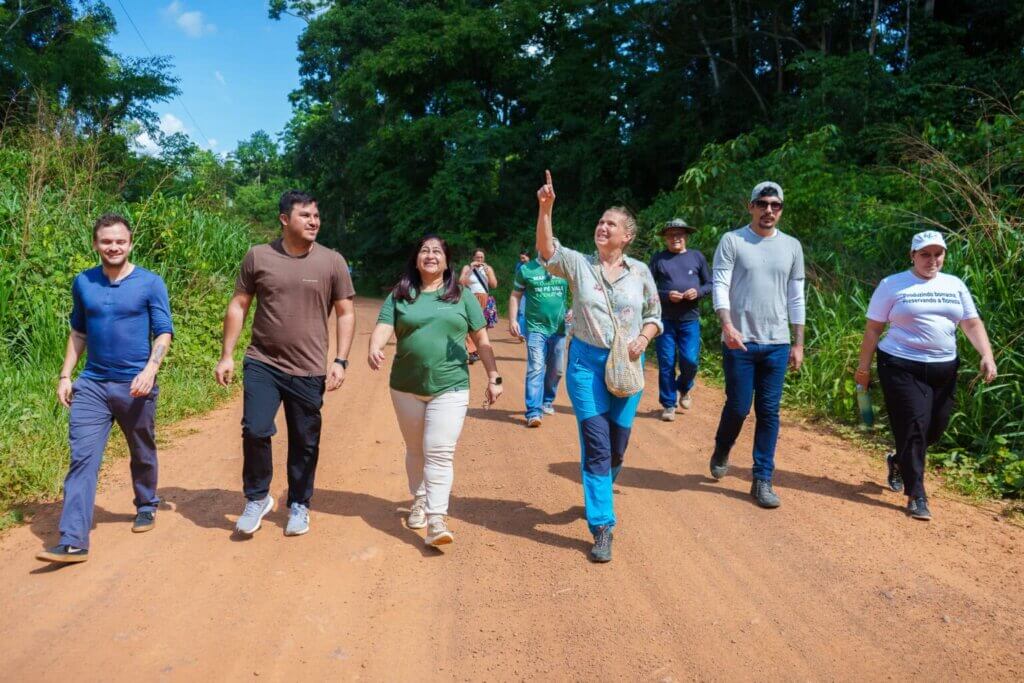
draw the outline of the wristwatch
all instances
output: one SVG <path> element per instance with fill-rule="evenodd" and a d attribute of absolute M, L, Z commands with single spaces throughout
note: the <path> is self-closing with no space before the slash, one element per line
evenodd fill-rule
<path fill-rule="evenodd" d="M 503 381 L 501 376 L 499 376 L 489 381 L 490 384 L 498 385 L 502 385 L 502 381 Z"/>
<path fill-rule="evenodd" d="M 347 370 L 348 364 L 348 360 L 340 358 L 335 358 L 333 362 L 341 365 L 344 370 Z"/>

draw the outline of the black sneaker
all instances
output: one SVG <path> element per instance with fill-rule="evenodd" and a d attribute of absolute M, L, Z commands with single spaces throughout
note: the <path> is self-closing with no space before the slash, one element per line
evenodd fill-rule
<path fill-rule="evenodd" d="M 612 536 L 613 536 L 611 527 L 605 526 L 598 528 L 595 534 L 595 542 L 590 554 L 590 558 L 593 562 L 600 563 L 605 563 L 611 561 L 612 557 L 611 552 Z"/>
<path fill-rule="evenodd" d="M 918 497 L 909 500 L 907 508 L 908 514 L 914 519 L 925 521 L 930 521 L 932 516 L 928 507 L 926 497 Z"/>
<path fill-rule="evenodd" d="M 773 490 L 771 482 L 767 480 L 758 479 L 754 479 L 751 488 L 750 493 L 756 500 L 758 505 L 764 508 L 778 508 L 781 504 L 781 500 Z"/>
<path fill-rule="evenodd" d="M 155 525 L 155 512 L 149 511 L 140 511 L 137 514 L 133 523 L 132 532 L 137 533 L 142 533 L 151 530 Z"/>
<path fill-rule="evenodd" d="M 898 465 L 895 461 L 895 451 L 886 455 L 886 461 L 888 470 L 887 479 L 887 483 L 890 490 L 894 492 L 899 492 L 903 490 L 904 486 L 901 474 L 899 470 Z"/>
<path fill-rule="evenodd" d="M 37 553 L 36 558 L 40 560 L 59 563 L 79 563 L 88 560 L 88 550 L 68 545 L 58 545 Z"/>
<path fill-rule="evenodd" d="M 726 453 L 721 453 L 716 450 L 712 455 L 710 461 L 710 471 L 711 475 L 715 480 L 719 480 L 727 474 L 729 466 L 728 458 L 730 454 Z"/>

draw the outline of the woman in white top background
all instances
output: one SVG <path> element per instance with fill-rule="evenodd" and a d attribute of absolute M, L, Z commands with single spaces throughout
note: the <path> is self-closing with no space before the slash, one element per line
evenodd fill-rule
<path fill-rule="evenodd" d="M 912 269 L 883 278 L 873 294 L 867 312 L 867 318 L 855 380 L 860 386 L 869 386 L 871 359 L 878 348 L 877 370 L 895 439 L 895 452 L 887 456 L 889 487 L 894 491 L 904 490 L 908 498 L 908 512 L 914 519 L 931 520 L 923 481 L 927 447 L 940 439 L 948 424 L 953 407 L 959 361 L 956 342 L 956 328 L 960 327 L 980 356 L 980 375 L 985 382 L 991 382 L 998 374 L 987 333 L 968 288 L 958 277 L 941 272 L 947 251 L 945 240 L 937 231 L 924 231 L 913 236 L 910 254 Z"/>
<path fill-rule="evenodd" d="M 460 274 L 459 282 L 473 293 L 479 303 L 482 311 L 486 309 L 489 292 L 499 285 L 494 270 L 485 260 L 485 250 L 478 248 L 472 252 L 471 262 L 463 267 Z M 479 359 L 476 346 L 471 338 L 467 337 L 466 343 L 468 355 L 468 362 L 472 364 Z"/>

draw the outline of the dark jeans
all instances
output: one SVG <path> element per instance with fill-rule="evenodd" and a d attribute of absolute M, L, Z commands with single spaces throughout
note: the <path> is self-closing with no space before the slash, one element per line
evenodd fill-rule
<path fill-rule="evenodd" d="M 655 343 L 659 368 L 659 401 L 664 408 L 676 407 L 680 394 L 688 393 L 693 386 L 698 367 L 700 347 L 700 320 L 663 320 L 664 332 L 655 338 Z M 676 364 L 680 370 L 676 376 Z"/>
<path fill-rule="evenodd" d="M 70 465 L 64 484 L 64 499 L 59 527 L 61 535 L 60 544 L 89 548 L 89 533 L 92 526 L 98 473 L 113 423 L 117 422 L 127 441 L 131 458 L 130 467 L 135 496 L 134 503 L 138 511 L 155 511 L 159 502 L 156 491 L 158 471 L 157 452 L 155 440 L 155 412 L 159 389 L 155 386 L 147 397 L 131 397 L 130 382 L 100 381 L 80 377 L 74 384 L 69 423 Z"/>
<path fill-rule="evenodd" d="M 268 495 L 273 474 L 271 438 L 276 432 L 274 421 L 278 409 L 283 401 L 288 432 L 288 506 L 295 502 L 308 506 L 313 493 L 315 473 L 318 460 L 322 420 L 320 411 L 325 389 L 325 376 L 293 376 L 269 365 L 247 357 L 244 361 L 244 401 L 242 427 L 244 461 L 243 470 L 243 490 L 247 500 L 261 500 Z"/>
<path fill-rule="evenodd" d="M 948 424 L 954 401 L 959 360 L 935 363 L 906 360 L 878 350 L 877 369 L 895 440 L 896 460 L 903 478 L 906 494 L 911 498 L 925 497 L 924 476 L 927 447 L 939 440 Z"/>
<path fill-rule="evenodd" d="M 726 385 L 726 398 L 716 436 L 716 452 L 727 454 L 733 446 L 753 402 L 756 418 L 753 452 L 753 478 L 771 481 L 773 475 L 775 451 L 779 428 L 779 411 L 790 349 L 790 344 L 761 344 L 746 342 L 747 351 L 727 348 L 723 343 L 723 363 Z"/>

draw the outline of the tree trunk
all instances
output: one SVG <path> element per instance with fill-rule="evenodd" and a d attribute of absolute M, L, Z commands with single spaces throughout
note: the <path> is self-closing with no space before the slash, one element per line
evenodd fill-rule
<path fill-rule="evenodd" d="M 780 41 L 781 29 L 779 16 L 776 11 L 773 20 L 773 26 L 775 35 L 774 39 L 776 52 L 776 69 L 777 75 L 776 90 L 778 94 L 782 94 L 784 90 L 784 71 L 783 54 Z"/>
<path fill-rule="evenodd" d="M 930 19 L 934 19 L 935 9 L 935 0 L 926 0 L 924 4 L 924 13 L 926 18 Z"/>
<path fill-rule="evenodd" d="M 873 7 L 870 30 L 870 35 L 868 47 L 868 54 L 874 57 L 877 39 L 877 29 L 879 10 L 880 0 L 874 0 Z"/>
<path fill-rule="evenodd" d="M 715 94 L 720 93 L 720 81 L 716 59 L 710 48 L 708 41 L 706 39 L 697 17 L 695 14 L 691 16 L 694 21 L 699 39 L 709 60 L 709 65 L 714 87 Z"/>
<path fill-rule="evenodd" d="M 738 60 L 738 23 L 736 7 L 736 0 L 730 0 L 729 2 L 731 26 L 731 43 L 733 58 Z"/>
<path fill-rule="evenodd" d="M 905 30 L 904 53 L 904 70 L 908 71 L 910 67 L 910 44 L 911 22 L 911 10 L 912 0 L 907 0 L 906 5 L 906 21 Z"/>

